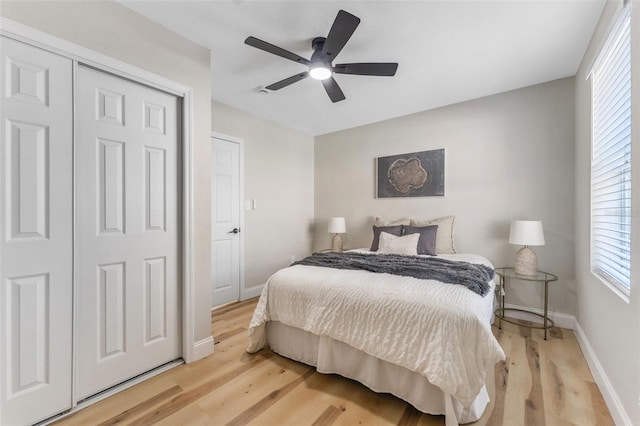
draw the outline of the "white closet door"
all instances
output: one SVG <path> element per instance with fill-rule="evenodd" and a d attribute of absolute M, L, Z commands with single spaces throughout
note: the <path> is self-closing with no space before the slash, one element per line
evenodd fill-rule
<path fill-rule="evenodd" d="M 72 62 L 65 58 L 4 37 L 0 37 L 2 79 L 0 83 L 0 252 L 0 424 L 7 425 L 34 423 L 71 407 L 72 283 Z"/>
<path fill-rule="evenodd" d="M 79 400 L 181 356 L 178 262 L 179 258 L 178 197 L 178 101 L 176 97 L 90 68 L 79 66 L 76 79 L 77 225 L 76 263 L 77 267 L 76 297 L 77 361 L 76 395 Z"/>

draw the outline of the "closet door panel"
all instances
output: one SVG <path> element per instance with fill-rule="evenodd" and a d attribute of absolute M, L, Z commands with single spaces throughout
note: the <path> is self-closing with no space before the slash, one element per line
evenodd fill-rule
<path fill-rule="evenodd" d="M 31 424 L 71 408 L 72 340 L 72 190 L 73 186 L 72 175 L 72 64 L 70 60 L 8 38 L 0 37 L 0 65 L 3 77 L 0 83 L 0 239 L 0 424 Z"/>
<path fill-rule="evenodd" d="M 82 399 L 181 356 L 178 266 L 179 255 L 178 196 L 178 99 L 174 96 L 80 65 L 76 79 L 77 125 L 77 254 L 77 397 Z"/>

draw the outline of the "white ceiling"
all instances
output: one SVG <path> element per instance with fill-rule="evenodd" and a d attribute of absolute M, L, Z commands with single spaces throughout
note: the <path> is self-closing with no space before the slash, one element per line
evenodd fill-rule
<path fill-rule="evenodd" d="M 212 98 L 221 102 L 312 135 L 324 134 L 569 76 L 575 75 L 604 5 L 605 0 L 399 1 L 120 1 L 126 6 L 212 50 Z M 244 44 L 245 37 L 253 36 L 308 58 L 312 54 L 311 41 L 314 37 L 327 35 L 339 9 L 343 9 L 361 18 L 361 23 L 334 63 L 361 62 L 399 62 L 396 77 L 380 77 L 341 75 L 334 76 L 346 95 L 346 100 L 332 104 L 319 81 L 307 79 L 266 95 L 259 94 L 257 89 L 306 70 L 305 66 L 267 53 Z"/>

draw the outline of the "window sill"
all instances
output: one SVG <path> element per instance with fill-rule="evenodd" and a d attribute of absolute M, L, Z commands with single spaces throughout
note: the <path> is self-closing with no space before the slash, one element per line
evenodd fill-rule
<path fill-rule="evenodd" d="M 630 304 L 630 290 L 620 288 L 620 287 L 612 283 L 607 279 L 601 275 L 596 272 L 592 271 L 591 270 L 591 274 L 604 284 L 608 288 L 615 294 L 622 299 L 625 303 Z"/>

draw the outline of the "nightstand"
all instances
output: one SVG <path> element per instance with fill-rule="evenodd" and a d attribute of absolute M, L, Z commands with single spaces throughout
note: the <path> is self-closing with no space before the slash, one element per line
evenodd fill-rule
<path fill-rule="evenodd" d="M 331 248 L 327 248 L 329 249 L 322 249 L 316 252 L 313 253 L 329 253 L 333 252 Z M 344 248 L 342 252 L 343 253 L 348 251 L 352 249 L 350 249 Z"/>
<path fill-rule="evenodd" d="M 538 271 L 536 275 L 521 275 L 516 273 L 514 267 L 495 268 L 495 273 L 499 275 L 500 281 L 497 289 L 498 293 L 498 299 L 499 307 L 495 310 L 495 314 L 498 319 L 498 325 L 501 330 L 501 322 L 504 321 L 526 327 L 540 329 L 544 329 L 544 339 L 547 340 L 547 331 L 554 326 L 554 322 L 548 316 L 548 283 L 559 280 L 556 275 L 542 271 Z M 514 308 L 505 308 L 505 285 L 507 279 L 513 279 L 530 282 L 544 283 L 544 315 L 529 310 Z M 525 325 L 505 317 L 506 311 L 518 311 L 537 316 L 543 319 L 543 325 Z"/>

